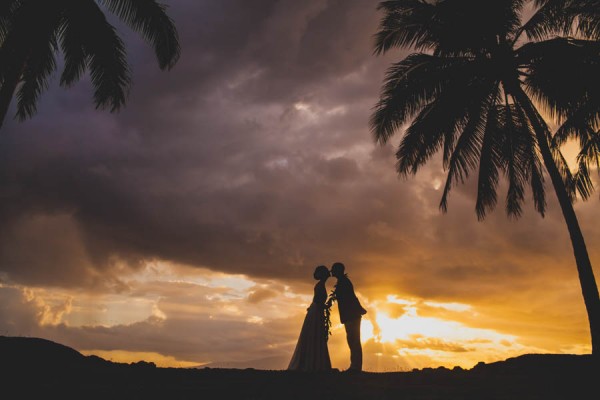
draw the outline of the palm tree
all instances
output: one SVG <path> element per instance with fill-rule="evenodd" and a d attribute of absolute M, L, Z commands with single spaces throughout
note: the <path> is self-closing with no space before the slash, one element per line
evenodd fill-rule
<path fill-rule="evenodd" d="M 38 97 L 47 86 L 50 75 L 57 69 L 56 57 L 60 50 L 64 59 L 64 68 L 60 80 L 61 86 L 67 87 L 78 81 L 88 70 L 94 89 L 95 108 L 109 108 L 111 112 L 117 111 L 124 105 L 131 81 L 124 44 L 114 28 L 108 21 L 101 7 L 113 13 L 135 31 L 139 32 L 154 49 L 161 70 L 173 68 L 179 57 L 180 49 L 177 31 L 172 20 L 166 13 L 166 6 L 151 0 L 1 0 L 0 10 L 0 129 L 5 118 L 13 96 L 17 96 L 17 117 L 22 120 L 35 114 Z"/>
<path fill-rule="evenodd" d="M 590 161 L 597 161 L 600 144 L 597 131 L 600 118 L 600 94 L 597 79 L 600 63 L 600 13 L 599 0 L 500 0 L 391 0 L 379 2 L 378 8 L 384 12 L 375 40 L 375 54 L 383 54 L 394 48 L 409 48 L 415 52 L 388 68 L 379 100 L 369 122 L 376 142 L 384 144 L 401 128 L 403 133 L 397 153 L 397 172 L 403 176 L 414 174 L 435 154 L 441 150 L 447 177 L 440 204 L 442 211 L 447 211 L 448 194 L 453 186 L 478 170 L 476 212 L 480 221 L 497 203 L 497 187 L 501 174 L 507 179 L 506 211 L 509 217 L 520 217 L 527 185 L 531 188 L 535 209 L 543 216 L 546 210 L 544 169 L 549 177 L 559 202 L 571 239 L 580 283 L 589 319 L 593 355 L 600 355 L 600 297 L 583 236 L 572 204 L 578 195 L 585 199 L 594 190 L 587 166 Z M 579 138 L 582 146 L 578 171 L 572 175 L 559 150 L 560 144 L 572 137 Z M 534 5 L 534 15 L 523 24 L 526 3 Z M 554 135 L 549 126 L 563 123 Z"/>

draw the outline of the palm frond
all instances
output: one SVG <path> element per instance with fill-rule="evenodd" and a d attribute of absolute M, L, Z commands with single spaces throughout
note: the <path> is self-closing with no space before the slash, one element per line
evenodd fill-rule
<path fill-rule="evenodd" d="M 566 143 L 569 139 L 573 138 L 577 139 L 582 143 L 586 141 L 589 136 L 594 134 L 600 124 L 600 96 L 588 97 L 586 101 L 576 110 L 565 117 L 566 119 L 556 131 L 552 139 L 552 147 L 559 147 Z"/>
<path fill-rule="evenodd" d="M 94 87 L 94 101 L 97 108 L 108 108 L 112 112 L 119 110 L 125 103 L 131 80 L 127 62 L 124 44 L 117 34 L 115 29 L 107 20 L 104 14 L 94 1 L 83 0 L 76 0 L 77 4 L 73 4 L 69 11 L 71 18 L 63 26 L 61 42 L 66 58 L 65 69 L 61 78 L 61 84 L 66 85 L 71 84 L 80 77 L 83 71 L 84 61 L 89 70 L 92 83 Z"/>
<path fill-rule="evenodd" d="M 577 33 L 583 37 L 595 40 L 600 39 L 600 0 L 570 0 L 569 3 L 570 7 L 569 12 L 577 15 Z"/>
<path fill-rule="evenodd" d="M 1 3 L 0 13 L 0 78 L 4 79 L 4 77 L 12 74 L 20 76 L 29 40 L 35 36 L 34 30 L 40 26 L 36 20 L 32 22 L 28 16 L 34 8 L 28 3 L 22 4 L 21 1 L 8 1 Z M 33 31 L 28 31 L 28 28 L 33 28 Z"/>
<path fill-rule="evenodd" d="M 12 18 L 17 9 L 21 6 L 21 0 L 2 0 L 0 3 L 0 47 L 5 39 L 9 31 L 12 24 Z"/>
<path fill-rule="evenodd" d="M 427 162 L 440 148 L 443 143 L 445 147 L 452 146 L 454 136 L 459 126 L 463 125 L 466 112 L 456 100 L 456 96 L 445 93 L 429 104 L 425 106 L 404 133 L 396 155 L 397 161 L 396 167 L 399 175 L 416 174 L 419 168 Z"/>
<path fill-rule="evenodd" d="M 17 117 L 22 120 L 34 114 L 36 110 L 36 104 L 41 92 L 47 88 L 49 79 L 56 66 L 54 53 L 56 49 L 56 25 L 62 12 L 62 2 L 50 3 L 52 2 L 34 1 L 11 2 L 9 13 L 10 27 L 5 36 L 1 46 L 2 58 L 0 65 L 0 74 L 8 85 L 15 87 L 18 81 L 22 83 L 17 92 Z"/>
<path fill-rule="evenodd" d="M 55 53 L 57 49 L 56 35 L 52 29 L 46 36 L 38 38 L 38 42 L 29 48 L 31 52 L 24 69 L 22 77 L 22 84 L 17 93 L 17 116 L 21 121 L 34 115 L 37 110 L 37 101 L 40 95 L 48 86 L 49 78 L 56 68 Z"/>
<path fill-rule="evenodd" d="M 525 33 L 530 40 L 543 40 L 556 35 L 565 35 L 569 36 L 572 32 L 573 26 L 576 16 L 574 13 L 566 12 L 566 7 L 571 0 L 535 0 L 534 4 L 536 5 L 537 10 L 523 26 L 520 30 Z"/>
<path fill-rule="evenodd" d="M 580 141 L 580 151 L 577 157 L 578 164 L 584 162 L 588 165 L 593 163 L 600 170 L 600 132 L 591 132 L 585 139 Z"/>
<path fill-rule="evenodd" d="M 418 113 L 423 107 L 432 102 L 443 89 L 450 84 L 457 75 L 465 75 L 459 71 L 468 68 L 469 60 L 458 58 L 443 58 L 421 53 L 416 53 L 410 55 L 400 62 L 393 64 L 388 70 L 382 88 L 379 100 L 375 107 L 370 119 L 370 127 L 376 141 L 382 144 L 387 142 L 398 129 Z"/>
<path fill-rule="evenodd" d="M 435 34 L 430 30 L 431 22 L 434 20 L 436 7 L 435 4 L 419 0 L 390 0 L 380 2 L 377 9 L 384 11 L 384 16 L 381 20 L 378 32 L 375 35 L 375 43 L 374 52 L 377 54 L 382 54 L 393 48 L 412 48 L 418 51 L 425 51 L 434 48 L 436 41 Z"/>
<path fill-rule="evenodd" d="M 178 33 L 173 21 L 166 12 L 167 6 L 154 0 L 97 0 L 120 18 L 134 30 L 140 33 L 153 47 L 161 69 L 171 69 L 176 63 L 180 56 L 180 47 Z"/>
<path fill-rule="evenodd" d="M 570 38 L 556 38 L 545 41 L 528 43 L 516 51 L 518 64 L 527 69 L 527 74 L 523 82 L 528 93 L 547 110 L 551 117 L 563 120 L 587 102 L 591 96 L 600 97 L 600 87 L 590 83 L 597 80 L 597 75 L 600 68 L 600 43 L 596 41 L 584 40 L 577 40 Z"/>
<path fill-rule="evenodd" d="M 423 0 L 390 0 L 380 2 L 378 8 L 384 12 L 378 31 L 375 36 L 375 54 L 382 54 L 393 48 L 411 48 L 417 51 L 432 51 L 436 54 L 451 54 L 455 55 L 478 54 L 483 49 L 488 49 L 494 46 L 499 38 L 508 38 L 519 28 L 519 17 L 524 0 L 496 0 L 492 2 L 484 2 L 477 0 L 441 0 L 432 2 Z"/>
<path fill-rule="evenodd" d="M 60 45 L 64 58 L 64 68 L 60 80 L 60 84 L 67 87 L 72 85 L 81 78 L 87 69 L 88 57 L 86 50 L 86 43 L 90 34 L 88 23 L 88 18 L 98 19 L 97 12 L 97 8 L 93 1 L 76 1 L 70 1 L 70 5 L 66 8 L 59 26 L 59 31 L 58 33 Z"/>
<path fill-rule="evenodd" d="M 487 125 L 484 132 L 479 163 L 479 172 L 477 188 L 476 211 L 478 220 L 483 220 L 489 210 L 493 209 L 497 203 L 497 187 L 499 180 L 499 170 L 502 165 L 497 143 L 500 139 L 502 131 L 499 123 L 501 110 L 497 107 L 491 107 L 488 113 L 487 120 Z"/>
<path fill-rule="evenodd" d="M 542 217 L 545 215 L 546 205 L 543 168 L 540 152 L 535 133 L 522 107 L 514 105 L 507 110 L 516 110 L 510 114 L 514 116 L 512 124 L 520 131 L 523 140 L 525 161 L 526 180 L 529 180 L 533 196 L 535 210 L 539 212 Z"/>
<path fill-rule="evenodd" d="M 554 164 L 556 167 L 562 179 L 571 203 L 575 200 L 576 193 L 573 189 L 577 186 L 574 183 L 574 178 L 567 162 L 559 147 L 551 145 L 553 140 L 549 128 L 537 109 L 533 106 L 531 100 L 527 99 L 529 101 L 529 105 L 535 114 L 533 117 L 537 119 L 530 122 L 544 129 L 544 135 L 551 152 Z"/>
<path fill-rule="evenodd" d="M 582 199 L 585 200 L 589 199 L 594 190 L 594 186 L 591 178 L 589 170 L 589 166 L 584 162 L 578 162 L 578 169 L 573 176 L 573 187 L 569 189 L 573 192 L 577 192 Z"/>
<path fill-rule="evenodd" d="M 451 155 L 448 165 L 448 171 L 447 176 L 439 206 L 442 211 L 446 213 L 448 206 L 448 196 L 454 184 L 458 182 L 463 183 L 469 175 L 469 173 L 477 168 L 481 154 L 481 150 L 487 124 L 488 115 L 493 106 L 498 96 L 496 83 L 493 83 L 489 86 L 483 85 L 478 87 L 479 93 L 470 98 L 470 106 L 466 118 L 466 122 L 462 128 Z"/>
<path fill-rule="evenodd" d="M 567 161 L 561 151 L 557 148 L 551 148 L 554 159 L 560 173 L 563 179 L 564 184 L 567 189 L 571 201 L 575 201 L 576 191 L 577 185 L 574 183 L 575 179 L 573 173 L 572 173 Z"/>
<path fill-rule="evenodd" d="M 12 20 L 19 9 L 22 5 L 23 0 L 2 0 L 0 3 L 0 45 L 1 45 L 12 24 Z"/>
<path fill-rule="evenodd" d="M 540 40 L 557 35 L 571 36 L 576 34 L 584 38 L 593 39 L 600 39 L 600 0 L 536 0 L 534 3 L 538 8 L 536 12 L 528 22 L 524 25 L 523 29 L 527 34 L 530 39 Z"/>
<path fill-rule="evenodd" d="M 525 187 L 528 182 L 528 168 L 529 164 L 527 147 L 529 132 L 528 125 L 519 112 L 516 106 L 508 104 L 505 106 L 504 121 L 505 131 L 502 138 L 501 151 L 504 173 L 508 180 L 508 189 L 506 197 L 506 204 L 505 209 L 508 217 L 519 218 L 522 213 L 522 204 L 524 200 L 525 192 Z"/>
<path fill-rule="evenodd" d="M 571 182 L 571 187 L 568 189 L 572 192 L 576 192 L 583 200 L 587 200 L 591 195 L 595 189 L 590 172 L 590 164 L 594 164 L 597 169 L 600 169 L 600 134 L 597 132 L 592 132 L 585 138 L 580 138 L 580 151 L 577 156 L 577 161 L 578 169 L 573 175 Z"/>

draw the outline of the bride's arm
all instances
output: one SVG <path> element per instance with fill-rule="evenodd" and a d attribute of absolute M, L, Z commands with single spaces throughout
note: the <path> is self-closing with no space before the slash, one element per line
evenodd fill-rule
<path fill-rule="evenodd" d="M 332 290 L 325 304 L 326 309 L 327 308 L 331 308 L 334 301 L 335 303 L 336 299 L 337 301 L 336 290 Z"/>

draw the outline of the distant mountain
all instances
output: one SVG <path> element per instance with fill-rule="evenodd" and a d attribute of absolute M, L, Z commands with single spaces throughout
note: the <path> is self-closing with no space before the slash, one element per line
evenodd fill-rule
<path fill-rule="evenodd" d="M 470 370 L 439 368 L 428 368 L 406 372 L 370 373 L 351 374 L 335 371 L 324 373 L 303 373 L 280 370 L 267 370 L 287 362 L 278 356 L 239 363 L 216 363 L 208 368 L 157 368 L 153 363 L 141 362 L 130 364 L 114 363 L 95 356 L 84 356 L 72 348 L 40 338 L 15 337 L 0 336 L 0 397 L 8 399 L 186 399 L 199 398 L 224 400 L 231 399 L 309 399 L 313 400 L 408 399 L 437 399 L 452 400 L 509 399 L 514 400 L 545 399 L 580 399 L 599 398 L 597 381 L 600 368 L 600 358 L 589 355 L 551 354 L 529 354 L 489 364 L 480 363 Z"/>

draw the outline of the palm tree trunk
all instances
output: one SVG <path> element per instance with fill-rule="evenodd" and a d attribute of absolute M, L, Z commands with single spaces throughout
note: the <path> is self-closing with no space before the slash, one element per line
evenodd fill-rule
<path fill-rule="evenodd" d="M 5 119 L 12 99 L 17 86 L 19 82 L 19 76 L 16 74 L 10 74 L 4 81 L 0 89 L 0 130 L 2 127 Z"/>
<path fill-rule="evenodd" d="M 550 149 L 548 139 L 548 128 L 542 123 L 541 118 L 527 95 L 520 88 L 512 93 L 517 101 L 523 108 L 532 124 L 542 156 L 544 163 L 553 184 L 570 236 L 574 253 L 582 292 L 588 316 L 591 334 L 592 354 L 600 357 L 600 298 L 592 267 L 587 250 L 582 232 L 570 198 L 559 170 L 555 162 Z"/>

